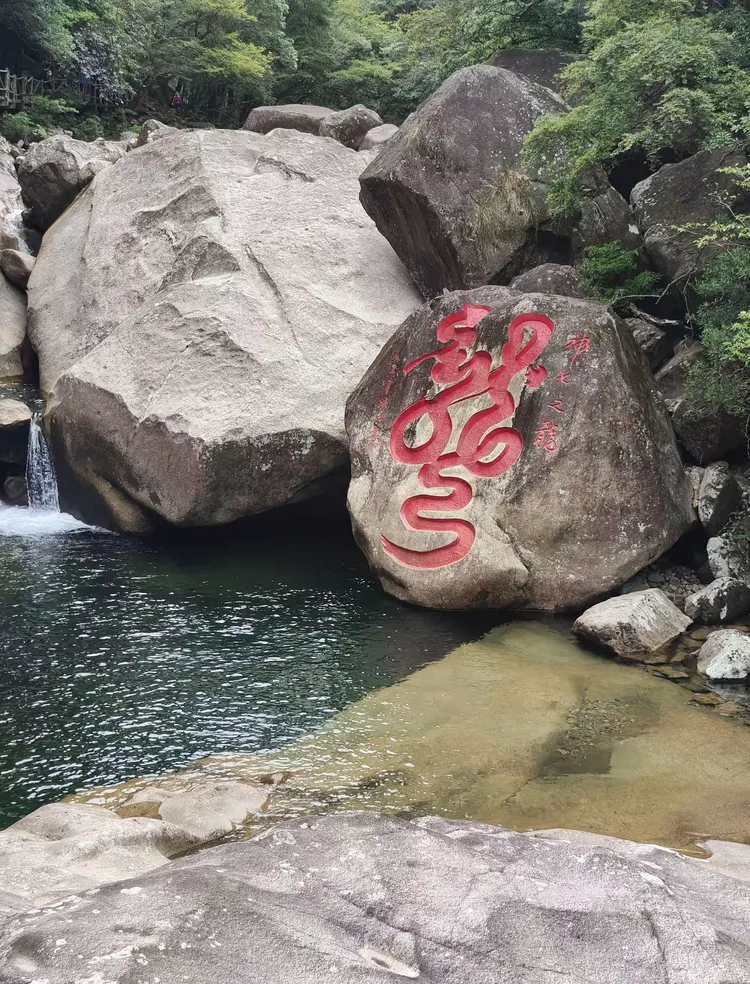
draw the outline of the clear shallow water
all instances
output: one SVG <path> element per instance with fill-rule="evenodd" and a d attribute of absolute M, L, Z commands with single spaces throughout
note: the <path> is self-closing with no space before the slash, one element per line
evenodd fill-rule
<path fill-rule="evenodd" d="M 376 688 L 397 682 L 414 669 L 487 630 L 487 619 L 421 611 L 394 602 L 378 590 L 346 530 L 316 525 L 303 530 L 275 525 L 181 537 L 179 541 L 142 541 L 79 528 L 71 517 L 18 515 L 22 510 L 3 510 L 0 515 L 0 827 L 37 807 L 81 788 L 170 770 L 209 753 L 280 748 L 321 726 L 329 717 Z"/>

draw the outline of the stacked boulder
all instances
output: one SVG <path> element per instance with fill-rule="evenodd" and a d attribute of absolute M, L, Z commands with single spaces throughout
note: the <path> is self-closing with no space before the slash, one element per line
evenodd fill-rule
<path fill-rule="evenodd" d="M 265 134 L 270 133 L 276 129 L 291 129 L 333 139 L 354 150 L 374 150 L 380 147 L 396 133 L 398 128 L 389 124 L 384 124 L 382 119 L 376 112 L 359 103 L 342 111 L 334 111 L 327 108 L 308 104 L 287 104 L 282 105 L 256 107 L 249 115 L 244 125 L 244 130 Z"/>

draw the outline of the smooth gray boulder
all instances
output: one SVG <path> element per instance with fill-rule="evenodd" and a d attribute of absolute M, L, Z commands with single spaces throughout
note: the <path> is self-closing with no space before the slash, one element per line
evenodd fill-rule
<path fill-rule="evenodd" d="M 287 129 L 268 136 L 243 131 L 197 130 L 172 133 L 129 154 L 114 168 L 102 173 L 47 235 L 29 283 L 30 334 L 39 358 L 42 388 L 52 392 L 47 414 L 56 455 L 63 502 L 96 523 L 142 532 L 160 520 L 183 526 L 217 525 L 286 504 L 347 462 L 343 412 L 348 394 L 398 324 L 418 305 L 418 295 L 403 266 L 362 209 L 357 198 L 362 157 L 339 144 Z"/>
<path fill-rule="evenodd" d="M 344 110 L 332 113 L 322 120 L 318 131 L 320 136 L 329 137 L 352 149 L 359 150 L 363 140 L 369 131 L 384 124 L 383 119 L 375 112 L 362 104 L 358 104 Z"/>
<path fill-rule="evenodd" d="M 134 147 L 141 147 L 150 143 L 167 135 L 177 132 L 175 128 L 154 119 L 143 122 L 135 141 Z"/>
<path fill-rule="evenodd" d="M 716 535 L 726 526 L 732 515 L 742 504 L 742 490 L 726 462 L 715 462 L 704 470 L 698 495 L 698 514 L 702 525 L 709 534 Z"/>
<path fill-rule="evenodd" d="M 355 537 L 385 589 L 403 600 L 433 608 L 523 608 L 546 611 L 581 608 L 617 588 L 665 552 L 695 521 L 691 494 L 668 417 L 642 353 L 625 325 L 604 305 L 569 297 L 520 293 L 500 286 L 446 294 L 419 308 L 390 339 L 348 400 L 346 419 L 352 463 L 349 506 Z"/>
<path fill-rule="evenodd" d="M 691 619 L 682 613 L 660 589 L 649 589 L 644 591 L 630 593 L 609 599 L 592 606 L 577 619 L 573 626 L 573 632 L 585 641 L 609 651 L 622 658 L 638 661 L 662 649 L 682 634 L 691 625 Z"/>
<path fill-rule="evenodd" d="M 684 609 L 686 615 L 694 621 L 705 624 L 717 624 L 723 622 L 729 622 L 750 613 L 750 586 L 743 582 L 734 578 L 718 578 L 686 599 Z"/>
<path fill-rule="evenodd" d="M 552 263 L 548 263 L 536 267 L 514 278 L 509 285 L 512 290 L 524 293 L 539 293 L 580 298 L 585 298 L 577 271 L 572 266 Z"/>
<path fill-rule="evenodd" d="M 21 427 L 28 426 L 31 419 L 31 412 L 26 404 L 22 403 L 21 401 L 9 398 L 0 399 L 0 430 L 15 429 Z"/>
<path fill-rule="evenodd" d="M 636 341 L 646 356 L 653 372 L 667 361 L 672 353 L 672 343 L 667 333 L 656 325 L 638 318 L 625 318 L 625 322 L 631 330 Z"/>
<path fill-rule="evenodd" d="M 77 140 L 64 134 L 58 134 L 32 145 L 19 164 L 18 173 L 23 198 L 28 210 L 27 217 L 32 226 L 44 234 L 49 228 L 100 171 L 124 157 L 127 151 L 123 143 L 99 139 L 89 143 Z"/>
<path fill-rule="evenodd" d="M 398 131 L 399 127 L 393 124 L 382 124 L 371 129 L 366 133 L 358 148 L 360 151 L 375 150 L 380 150 Z"/>
<path fill-rule="evenodd" d="M 726 204 L 743 210 L 749 202 L 748 193 L 739 188 L 731 175 L 724 173 L 725 169 L 745 166 L 749 161 L 740 148 L 736 146 L 712 151 L 703 151 L 681 162 L 663 166 L 657 172 L 635 186 L 631 194 L 631 202 L 649 255 L 655 266 L 678 293 L 685 291 L 701 269 L 705 257 L 694 244 L 698 234 L 694 229 L 678 230 L 690 223 L 710 223 L 725 212 L 722 196 L 727 195 Z"/>
<path fill-rule="evenodd" d="M 309 104 L 284 104 L 280 105 L 255 107 L 250 113 L 243 127 L 244 130 L 266 134 L 275 129 L 292 129 L 316 135 L 319 135 L 321 121 L 334 112 L 330 109 Z"/>
<path fill-rule="evenodd" d="M 750 981 L 750 885 L 712 869 L 710 864 L 662 848 L 571 831 L 521 834 L 477 823 L 427 818 L 414 822 L 370 814 L 349 813 L 283 824 L 252 840 L 220 847 L 171 863 L 168 868 L 19 916 L 9 904 L 0 936 L 0 977 L 9 984 L 95 982 L 118 984 L 161 981 L 167 984 L 317 984 L 329 980 L 347 984 L 379 984 L 408 979 L 441 984 L 657 984 L 723 984 Z"/>
<path fill-rule="evenodd" d="M 750 674 L 750 636 L 738 630 L 724 629 L 712 633 L 700 649 L 698 655 L 698 671 L 713 680 L 746 680 Z"/>
<path fill-rule="evenodd" d="M 35 264 L 35 258 L 29 254 L 12 249 L 1 249 L 0 254 L 0 270 L 13 285 L 21 289 L 26 289 L 28 281 Z"/>
<path fill-rule="evenodd" d="M 0 274 L 0 381 L 9 381 L 22 379 L 24 374 L 23 354 L 27 323 L 27 305 L 24 293 L 8 281 L 4 275 Z"/>
<path fill-rule="evenodd" d="M 478 65 L 458 70 L 409 117 L 361 176 L 363 205 L 404 262 L 425 298 L 435 297 L 445 289 L 470 289 L 490 283 L 506 282 L 521 271 L 546 262 L 570 263 L 575 252 L 581 252 L 587 245 L 618 240 L 629 246 L 641 242 L 626 203 L 600 173 L 590 177 L 591 196 L 586 198 L 580 220 L 567 235 L 549 227 L 545 185 L 524 164 L 524 142 L 540 115 L 566 112 L 566 104 L 550 90 L 504 69 Z"/>

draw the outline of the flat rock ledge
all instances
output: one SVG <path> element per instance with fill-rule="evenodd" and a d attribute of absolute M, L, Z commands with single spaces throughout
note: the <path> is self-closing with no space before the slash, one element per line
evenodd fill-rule
<path fill-rule="evenodd" d="M 734 845 L 716 867 L 662 848 L 569 831 L 522 834 L 480 824 L 428 818 L 413 822 L 365 813 L 350 813 L 279 825 L 252 840 L 226 845 L 183 858 L 147 875 L 64 899 L 52 907 L 21 912 L 10 897 L 0 897 L 0 978 L 5 984 L 156 981 L 195 984 L 366 984 L 404 978 L 440 984 L 606 984 L 740 984 L 750 981 L 750 885 L 721 869 L 747 871 L 750 848 Z"/>

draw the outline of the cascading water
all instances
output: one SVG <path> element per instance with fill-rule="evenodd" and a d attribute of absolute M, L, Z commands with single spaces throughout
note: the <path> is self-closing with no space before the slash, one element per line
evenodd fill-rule
<path fill-rule="evenodd" d="M 33 415 L 30 426 L 26 466 L 26 475 L 29 508 L 58 513 L 60 512 L 58 489 L 51 453 L 40 423 L 41 415 L 37 413 Z"/>

